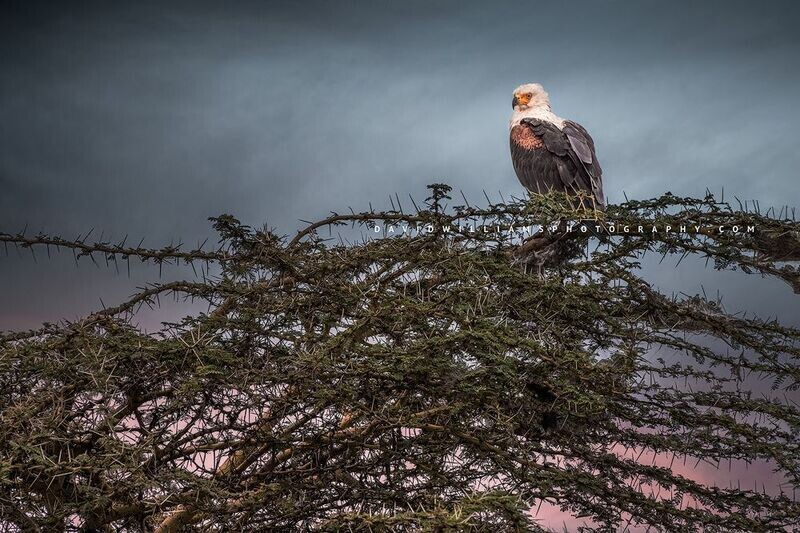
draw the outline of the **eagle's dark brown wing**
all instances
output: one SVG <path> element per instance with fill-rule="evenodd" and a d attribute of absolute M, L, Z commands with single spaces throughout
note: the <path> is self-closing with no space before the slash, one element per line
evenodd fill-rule
<path fill-rule="evenodd" d="M 572 149 L 569 153 L 571 158 L 577 157 L 578 162 L 573 160 L 580 170 L 578 174 L 582 187 L 592 192 L 599 206 L 605 207 L 605 198 L 602 185 L 602 169 L 597 158 L 593 139 L 581 125 L 571 121 L 565 121 L 563 132 L 566 136 Z"/>
<path fill-rule="evenodd" d="M 554 190 L 569 192 L 580 190 L 590 191 L 594 196 L 597 208 L 604 208 L 605 200 L 602 188 L 602 170 L 596 157 L 593 139 L 583 127 L 571 121 L 566 121 L 562 130 L 550 122 L 527 117 L 511 130 L 511 152 L 513 165 L 520 181 L 529 190 L 539 192 Z"/>

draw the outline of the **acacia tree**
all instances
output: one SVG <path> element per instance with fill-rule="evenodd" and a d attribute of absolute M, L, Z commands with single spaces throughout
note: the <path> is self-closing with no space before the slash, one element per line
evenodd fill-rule
<path fill-rule="evenodd" d="M 566 233 L 565 223 L 577 217 L 564 197 L 535 196 L 527 201 L 447 208 L 449 187 L 435 184 L 423 208 L 335 215 L 307 227 L 290 239 L 242 225 L 230 215 L 212 219 L 221 243 L 211 250 L 152 249 L 39 235 L 0 234 L 0 240 L 23 248 L 64 248 L 112 263 L 124 261 L 211 263 L 213 274 L 143 287 L 127 301 L 74 322 L 3 334 L 0 344 L 0 526 L 11 531 L 348 530 L 542 530 L 529 511 L 545 500 L 606 529 L 640 524 L 661 530 L 758 531 L 797 526 L 800 509 L 793 492 L 800 482 L 800 412 L 791 397 L 800 382 L 800 330 L 773 321 L 730 314 L 712 299 L 663 295 L 640 277 L 644 252 L 701 256 L 718 268 L 778 277 L 800 291 L 800 272 L 786 262 L 800 257 L 799 225 L 787 215 L 733 208 L 710 197 L 698 200 L 671 196 L 610 206 L 604 216 L 619 229 L 584 232 Z M 676 460 L 767 461 L 786 481 L 778 492 L 710 486 L 634 456 L 645 452 Z M 209 308 L 148 334 L 133 325 L 139 309 L 169 294 L 206 302 Z M 327 239 L 325 228 L 356 224 L 375 237 L 352 242 Z M 558 221 L 559 231 L 514 237 L 515 232 L 542 221 Z M 756 395 L 749 389 L 754 376 L 772 381 L 772 395 Z M 622 228 L 654 225 L 662 229 L 620 235 Z M 756 231 L 718 232 L 718 227 L 754 227 Z"/>

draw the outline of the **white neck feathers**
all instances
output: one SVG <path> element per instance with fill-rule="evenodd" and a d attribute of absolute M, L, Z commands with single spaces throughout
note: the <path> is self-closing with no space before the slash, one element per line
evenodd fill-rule
<path fill-rule="evenodd" d="M 533 118 L 550 122 L 557 126 L 559 129 L 563 129 L 565 120 L 551 112 L 550 106 L 545 104 L 526 108 L 524 109 L 515 108 L 510 121 L 509 128 L 510 129 L 519 124 L 523 118 Z"/>

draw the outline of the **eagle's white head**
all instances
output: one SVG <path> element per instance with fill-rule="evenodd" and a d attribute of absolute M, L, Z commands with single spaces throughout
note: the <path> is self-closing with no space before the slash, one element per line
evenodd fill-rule
<path fill-rule="evenodd" d="M 510 123 L 511 128 L 520 123 L 523 118 L 535 118 L 548 121 L 556 125 L 559 129 L 563 128 L 564 120 L 553 113 L 550 105 L 549 96 L 540 83 L 529 83 L 518 86 L 514 91 L 512 105 L 514 111 Z"/>
<path fill-rule="evenodd" d="M 537 108 L 550 110 L 550 105 L 549 96 L 540 83 L 528 83 L 520 86 L 515 89 L 513 95 L 512 108 L 523 111 L 527 109 Z"/>

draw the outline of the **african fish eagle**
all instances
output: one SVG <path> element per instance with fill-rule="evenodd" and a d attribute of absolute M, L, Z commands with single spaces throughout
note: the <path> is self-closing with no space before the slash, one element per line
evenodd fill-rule
<path fill-rule="evenodd" d="M 532 192 L 544 193 L 553 190 L 571 193 L 581 190 L 589 192 L 594 201 L 591 207 L 602 210 L 606 206 L 602 188 L 602 171 L 596 156 L 593 139 L 581 125 L 559 117 L 552 112 L 548 94 L 539 83 L 530 83 L 519 86 L 513 93 L 513 112 L 510 124 L 510 143 L 513 166 L 522 185 Z"/>

